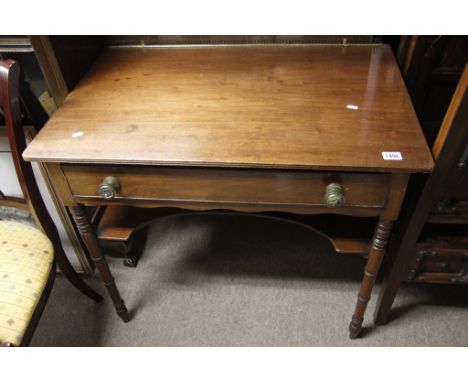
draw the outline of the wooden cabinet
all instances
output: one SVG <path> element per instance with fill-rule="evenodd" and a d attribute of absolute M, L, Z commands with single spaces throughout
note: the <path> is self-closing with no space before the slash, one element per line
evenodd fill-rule
<path fill-rule="evenodd" d="M 467 213 L 468 197 L 467 179 L 468 173 L 466 152 L 468 145 L 468 64 L 459 82 L 432 149 L 436 163 L 433 172 L 422 182 L 423 188 L 413 187 L 404 205 L 393 247 L 393 262 L 388 262 L 375 314 L 376 323 L 385 323 L 388 319 L 391 307 L 401 282 L 405 280 L 440 283 L 468 284 L 468 217 Z"/>
<path fill-rule="evenodd" d="M 439 131 L 441 124 L 460 78 L 468 58 L 468 36 L 448 36 L 436 35 L 434 36 L 402 36 L 398 52 L 398 58 L 407 87 L 422 127 L 429 145 L 433 145 Z"/>
<path fill-rule="evenodd" d="M 442 236 L 434 234 L 425 236 L 424 232 L 416 245 L 415 254 L 410 263 L 407 278 L 411 281 L 422 282 L 445 283 L 467 283 L 468 281 L 463 275 L 468 261 L 468 240 L 466 228 L 464 225 L 458 232 L 451 230 L 450 235 Z"/>

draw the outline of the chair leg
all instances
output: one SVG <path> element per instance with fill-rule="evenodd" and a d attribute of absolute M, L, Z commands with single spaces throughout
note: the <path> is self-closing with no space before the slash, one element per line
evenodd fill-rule
<path fill-rule="evenodd" d="M 36 307 L 23 337 L 20 342 L 20 346 L 28 346 L 31 340 L 39 321 L 46 304 L 54 283 L 56 274 L 56 265 L 55 261 L 54 261 L 45 287 L 43 291 L 40 299 Z"/>
<path fill-rule="evenodd" d="M 59 267 L 62 273 L 69 281 L 73 285 L 80 291 L 84 294 L 92 299 L 97 302 L 101 302 L 103 299 L 103 297 L 88 286 L 76 272 L 63 251 L 63 249 L 60 245 L 56 250 L 56 260 Z"/>

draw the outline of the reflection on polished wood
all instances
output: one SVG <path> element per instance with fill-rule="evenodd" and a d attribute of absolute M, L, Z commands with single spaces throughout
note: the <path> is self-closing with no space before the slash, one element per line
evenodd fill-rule
<path fill-rule="evenodd" d="M 176 164 L 296 168 L 368 170 L 431 170 L 432 160 L 390 48 L 386 46 L 327 46 L 295 47 L 290 46 L 212 47 L 167 49 L 161 48 L 116 48 L 107 50 L 71 94 L 25 153 L 26 159 L 75 162 L 144 164 Z M 402 152 L 404 161 L 384 161 L 381 152 Z"/>
<path fill-rule="evenodd" d="M 352 339 L 359 335 L 367 303 L 384 254 L 392 223 L 397 219 L 409 176 L 413 172 L 431 170 L 433 163 L 391 50 L 386 46 L 225 46 L 219 47 L 150 48 L 116 48 L 105 51 L 74 91 L 70 93 L 61 107 L 24 153 L 26 158 L 45 163 L 64 202 L 72 213 L 120 315 L 125 322 L 128 314 L 81 205 L 103 206 L 164 207 L 160 215 L 183 210 L 211 211 L 216 209 L 265 214 L 295 214 L 295 221 L 302 222 L 308 214 L 348 215 L 347 219 L 375 220 L 379 222 L 372 241 L 346 234 L 331 235 L 332 225 L 322 224 L 336 249 L 359 253 L 368 252 L 366 269 L 350 329 Z M 130 237 L 132 227 L 145 225 L 139 217 L 130 224 L 122 224 L 117 231 L 124 238 Z M 403 160 L 385 160 L 382 152 L 399 152 Z"/>

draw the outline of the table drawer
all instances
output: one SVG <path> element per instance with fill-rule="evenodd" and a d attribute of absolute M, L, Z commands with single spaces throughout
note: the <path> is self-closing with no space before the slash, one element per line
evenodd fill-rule
<path fill-rule="evenodd" d="M 273 204 L 325 206 L 324 198 L 326 187 L 331 183 L 341 184 L 344 201 L 339 207 L 370 207 L 379 208 L 384 205 L 390 176 L 386 174 L 341 173 L 325 172 L 235 169 L 172 167 L 105 166 L 88 166 L 62 165 L 62 169 L 74 196 L 88 198 L 102 198 L 98 190 L 104 178 L 111 176 L 118 180 L 119 188 L 113 199 L 136 199 L 166 201 L 215 202 L 241 203 L 266 205 Z"/>

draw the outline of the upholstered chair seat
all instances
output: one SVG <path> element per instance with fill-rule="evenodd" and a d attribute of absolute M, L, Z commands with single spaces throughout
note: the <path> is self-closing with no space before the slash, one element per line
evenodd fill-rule
<path fill-rule="evenodd" d="M 6 221 L 0 221 L 0 343 L 9 343 L 15 346 L 19 346 L 44 289 L 47 283 L 54 260 L 54 251 L 52 243 L 40 230 L 24 224 Z"/>

